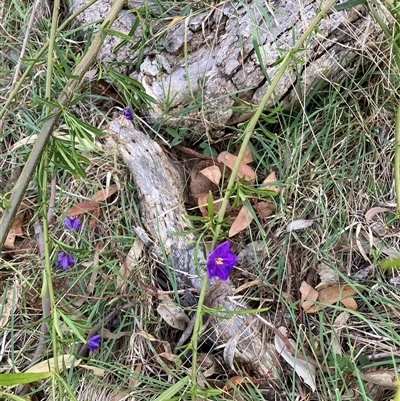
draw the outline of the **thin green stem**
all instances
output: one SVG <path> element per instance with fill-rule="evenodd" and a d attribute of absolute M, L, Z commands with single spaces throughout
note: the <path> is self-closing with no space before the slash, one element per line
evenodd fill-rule
<path fill-rule="evenodd" d="M 58 363 L 58 347 L 56 327 L 58 323 L 58 319 L 56 310 L 54 292 L 52 282 L 52 273 L 50 261 L 51 248 L 50 241 L 47 218 L 47 198 L 48 176 L 47 168 L 48 164 L 48 155 L 46 149 L 43 155 L 42 162 L 44 167 L 41 171 L 42 175 L 42 213 L 45 263 L 43 286 L 48 293 L 44 296 L 48 296 L 50 305 L 50 316 L 51 332 L 55 374 L 59 375 L 60 369 Z M 60 0 L 55 0 L 53 6 L 52 22 L 48 46 L 49 46 L 47 62 L 46 86 L 45 97 L 49 102 L 51 99 L 51 95 L 53 67 L 53 61 L 54 46 L 56 38 L 60 7 Z M 58 382 L 58 396 L 61 401 L 63 398 L 63 388 L 61 382 Z M 52 389 L 54 400 L 56 397 L 55 384 L 54 380 L 58 376 L 54 376 Z M 46 106 L 46 116 L 49 116 L 51 112 L 50 106 Z"/>
<path fill-rule="evenodd" d="M 208 277 L 206 273 L 203 277 L 203 280 L 197 308 L 195 322 L 193 330 L 193 334 L 191 339 L 192 351 L 192 368 L 191 372 L 192 386 L 192 400 L 195 401 L 197 398 L 196 392 L 197 380 L 197 359 L 198 339 L 201 332 L 201 322 L 203 314 L 202 309 L 204 304 L 205 296 L 208 285 Z"/>

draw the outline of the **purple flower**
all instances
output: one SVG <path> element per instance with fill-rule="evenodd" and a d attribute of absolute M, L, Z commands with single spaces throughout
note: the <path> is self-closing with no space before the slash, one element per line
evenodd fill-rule
<path fill-rule="evenodd" d="M 67 252 L 61 251 L 60 253 L 59 251 L 57 262 L 56 260 L 55 266 L 63 268 L 62 269 L 62 270 L 66 270 L 69 267 L 74 265 L 75 261 L 74 257 L 71 254 Z"/>
<path fill-rule="evenodd" d="M 89 338 L 87 345 L 90 351 L 92 352 L 96 350 L 96 349 L 100 347 L 102 336 L 98 334 Z"/>
<path fill-rule="evenodd" d="M 132 110 L 128 107 L 126 107 L 124 108 L 122 113 L 124 117 L 128 120 L 132 121 L 133 119 L 133 114 Z"/>
<path fill-rule="evenodd" d="M 65 217 L 64 221 L 66 229 L 71 230 L 79 230 L 81 227 L 82 226 L 78 218 L 77 217 L 71 218 L 67 216 L 68 217 Z"/>
<path fill-rule="evenodd" d="M 227 240 L 216 247 L 209 255 L 207 261 L 207 273 L 209 278 L 217 277 L 222 280 L 226 280 L 230 273 L 237 260 L 237 256 L 230 251 L 230 242 L 231 241 Z"/>

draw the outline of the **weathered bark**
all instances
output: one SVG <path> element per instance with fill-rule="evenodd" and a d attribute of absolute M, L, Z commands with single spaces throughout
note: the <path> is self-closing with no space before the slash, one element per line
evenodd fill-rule
<path fill-rule="evenodd" d="M 318 11 L 321 2 L 314 0 L 295 1 L 271 0 L 243 0 L 235 2 L 224 1 L 199 14 L 195 12 L 172 26 L 155 18 L 153 29 L 156 34 L 144 49 L 144 58 L 139 71 L 130 73 L 143 84 L 147 93 L 156 99 L 157 104 L 151 113 L 153 118 L 163 117 L 169 124 L 189 127 L 201 132 L 214 131 L 247 119 L 252 111 L 251 104 L 257 105 L 279 67 L 276 63 L 303 33 Z M 278 101 L 288 104 L 292 98 L 303 99 L 305 93 L 311 89 L 316 78 L 328 78 L 340 68 L 347 68 L 351 60 L 374 43 L 380 31 L 364 12 L 362 6 L 347 11 L 333 12 L 321 22 L 318 31 L 306 45 L 306 51 L 296 54 L 304 63 L 295 62 L 282 78 L 275 92 L 275 98 L 270 100 L 267 107 Z M 127 62 L 136 60 L 137 52 L 131 51 L 129 46 L 125 46 L 115 55 L 113 50 L 119 39 L 110 36 L 106 41 L 100 58 L 106 62 L 116 61 Z M 87 23 L 103 16 L 112 0 L 100 0 L 79 18 L 81 23 Z M 136 14 L 126 12 L 112 28 L 128 33 Z M 87 0 L 73 0 L 74 11 Z M 139 30 L 134 37 L 139 37 L 143 33 Z M 135 6 L 145 2 L 135 0 Z M 172 13 L 180 13 L 175 7 Z M 152 5 L 156 13 L 157 7 Z"/>
<path fill-rule="evenodd" d="M 132 123 L 122 118 L 112 121 L 109 126 L 109 133 L 116 142 L 119 150 L 132 175 L 137 187 L 139 206 L 143 223 L 148 233 L 158 246 L 162 246 L 169 257 L 169 262 L 167 268 L 171 268 L 171 273 L 175 275 L 179 288 L 193 287 L 198 289 L 202 286 L 198 270 L 204 269 L 205 261 L 204 253 L 199 248 L 196 260 L 194 254 L 193 235 L 175 236 L 173 234 L 187 229 L 183 219 L 186 214 L 183 197 L 183 178 L 176 167 L 166 156 L 160 146 L 147 135 L 135 129 Z M 225 360 L 230 366 L 234 359 L 249 370 L 265 378 L 276 378 L 278 368 L 276 351 L 273 345 L 264 340 L 257 319 L 251 315 L 232 315 L 228 318 L 220 319 L 212 317 L 212 330 L 209 334 L 214 340 L 216 345 L 225 345 Z M 230 300 L 229 296 L 233 295 L 233 287 L 230 281 L 222 282 L 218 280 L 211 280 L 206 302 L 208 306 L 217 308 L 223 306 L 224 310 L 235 310 L 239 307 Z"/>

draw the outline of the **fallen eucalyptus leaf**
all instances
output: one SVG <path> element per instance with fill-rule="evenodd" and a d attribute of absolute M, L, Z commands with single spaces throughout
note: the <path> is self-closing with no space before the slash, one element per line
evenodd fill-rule
<path fill-rule="evenodd" d="M 296 220 L 288 224 L 286 228 L 286 232 L 289 232 L 307 228 L 311 226 L 313 224 L 314 220 L 298 219 L 300 220 Z"/>
<path fill-rule="evenodd" d="M 158 298 L 162 301 L 157 307 L 157 311 L 159 314 L 168 325 L 179 330 L 184 331 L 186 328 L 190 320 L 184 311 L 171 299 L 167 295 L 162 295 Z"/>
<path fill-rule="evenodd" d="M 316 381 L 315 377 L 316 373 L 314 366 L 306 361 L 298 358 L 291 353 L 285 345 L 282 340 L 278 335 L 275 335 L 275 346 L 278 353 L 284 358 L 287 363 L 293 367 L 297 375 L 310 387 L 313 392 L 316 390 Z M 287 338 L 287 329 L 284 327 L 279 327 L 278 330 Z M 294 349 L 298 348 L 297 347 L 296 342 L 292 340 L 288 339 Z"/>

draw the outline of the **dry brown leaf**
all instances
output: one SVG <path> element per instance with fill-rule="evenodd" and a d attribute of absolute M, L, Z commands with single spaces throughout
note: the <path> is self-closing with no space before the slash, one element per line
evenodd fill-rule
<path fill-rule="evenodd" d="M 266 202 L 262 201 L 263 202 L 258 202 L 256 212 L 257 210 L 257 214 L 261 217 L 268 217 L 272 215 L 275 212 L 276 208 L 275 204 L 270 202 Z"/>
<path fill-rule="evenodd" d="M 5 240 L 4 247 L 6 249 L 14 249 L 15 247 L 14 245 L 16 236 L 14 230 L 10 229 Z"/>
<path fill-rule="evenodd" d="M 253 216 L 250 210 L 244 205 L 241 209 L 240 211 L 229 230 L 228 237 L 231 237 L 237 234 L 245 229 L 249 226 L 253 219 Z"/>
<path fill-rule="evenodd" d="M 202 170 L 207 168 L 209 164 L 205 161 L 202 161 L 195 166 L 191 173 L 190 190 L 190 195 L 196 198 L 202 195 L 207 194 L 211 191 L 212 192 L 218 188 L 215 184 L 208 179 L 205 175 L 198 173 Z"/>
<path fill-rule="evenodd" d="M 293 221 L 287 225 L 286 230 L 286 232 L 289 232 L 307 228 L 311 226 L 313 224 L 314 220 L 311 220 L 299 219 L 294 221 Z"/>
<path fill-rule="evenodd" d="M 343 352 L 342 347 L 340 342 L 341 332 L 346 327 L 346 323 L 350 316 L 349 312 L 343 311 L 338 315 L 334 321 L 333 326 L 335 330 L 332 331 L 330 347 L 332 351 L 333 354 L 337 354 L 341 356 L 343 355 Z"/>
<path fill-rule="evenodd" d="M 89 229 L 92 230 L 97 226 L 99 217 L 100 215 L 100 205 L 97 206 L 99 207 L 97 207 L 93 210 L 91 214 L 92 216 L 89 221 Z"/>
<path fill-rule="evenodd" d="M 116 184 L 113 184 L 108 187 L 100 190 L 95 193 L 92 197 L 91 200 L 95 202 L 100 202 L 106 199 L 118 191 L 118 188 Z"/>
<path fill-rule="evenodd" d="M 316 371 L 315 366 L 305 360 L 301 359 L 296 355 L 293 355 L 289 349 L 278 335 L 275 335 L 274 343 L 277 351 L 285 360 L 289 364 L 292 366 L 298 376 L 310 387 L 313 392 L 316 390 Z M 286 340 L 292 345 L 293 349 L 297 351 L 299 347 L 297 343 L 294 340 L 288 339 Z M 287 329 L 282 326 L 277 329 L 287 338 Z"/>
<path fill-rule="evenodd" d="M 238 174 L 238 178 L 241 179 L 241 178 L 245 178 L 245 180 L 250 181 L 255 179 L 256 175 L 255 171 L 249 166 L 242 162 L 241 162 L 239 167 Z M 238 157 L 228 152 L 224 151 L 225 152 L 221 152 L 217 159 L 219 162 L 225 164 L 229 169 L 233 170 L 235 164 Z"/>
<path fill-rule="evenodd" d="M 268 184 L 273 182 L 277 182 L 277 177 L 275 172 L 273 171 L 264 179 L 263 184 Z M 265 189 L 273 191 L 277 193 L 281 192 L 280 191 L 280 187 L 276 185 L 263 185 L 262 188 Z"/>
<path fill-rule="evenodd" d="M 199 209 L 203 217 L 208 217 L 208 212 L 207 208 L 208 200 L 209 195 L 207 194 L 200 194 L 197 199 L 198 203 Z"/>
<path fill-rule="evenodd" d="M 388 209 L 383 207 L 373 207 L 367 211 L 365 215 L 366 222 L 369 226 L 370 225 L 374 222 L 373 218 L 379 213 L 387 212 L 391 212 L 392 211 Z"/>
<path fill-rule="evenodd" d="M 313 313 L 322 310 L 329 305 L 331 305 L 337 302 L 350 297 L 356 293 L 356 289 L 349 285 L 345 285 L 341 286 L 339 285 L 330 286 L 325 288 L 319 292 L 319 296 L 317 300 L 323 305 L 314 305 L 305 312 L 308 313 Z"/>
<path fill-rule="evenodd" d="M 68 210 L 67 215 L 69 217 L 78 216 L 85 213 L 94 211 L 100 207 L 99 203 L 92 201 L 82 201 L 77 203 Z"/>
<path fill-rule="evenodd" d="M 351 310 L 356 311 L 358 308 L 357 302 L 352 298 L 350 297 L 351 298 L 340 299 L 341 303 L 347 308 Z"/>
<path fill-rule="evenodd" d="M 169 297 L 165 295 L 162 295 L 158 297 L 161 301 L 157 308 L 157 311 L 164 321 L 170 326 L 179 330 L 184 331 L 189 323 L 190 320 L 184 311 Z"/>
<path fill-rule="evenodd" d="M 247 378 L 239 376 L 234 376 L 230 378 L 229 379 L 229 380 L 225 385 L 223 389 L 225 391 L 229 391 L 234 387 L 232 386 L 237 387 L 243 384 L 243 383 L 247 383 L 250 381 Z"/>
<path fill-rule="evenodd" d="M 140 259 L 143 253 L 144 245 L 143 241 L 138 238 L 136 238 L 133 243 L 132 247 L 129 251 L 127 256 L 119 271 L 119 274 L 116 279 L 117 283 L 117 287 L 121 294 L 125 293 L 129 277 Z"/>
<path fill-rule="evenodd" d="M 21 212 L 17 214 L 11 226 L 11 229 L 14 230 L 15 235 L 17 236 L 21 236 L 23 235 L 23 231 L 22 227 L 25 215 L 25 213 L 23 212 Z"/>
<path fill-rule="evenodd" d="M 170 352 L 162 352 L 157 355 L 166 363 L 170 362 L 174 362 L 181 366 L 182 362 L 181 360 L 177 355 Z"/>
<path fill-rule="evenodd" d="M 21 286 L 19 281 L 15 280 L 13 284 L 9 287 L 6 294 L 3 294 L 1 301 L 6 303 L 0 305 L 0 309 L 2 310 L 2 315 L 0 319 L 0 328 L 4 327 L 8 322 L 10 317 L 14 312 L 18 303 L 19 299 L 21 295 Z"/>
<path fill-rule="evenodd" d="M 397 389 L 397 377 L 398 373 L 393 370 L 378 370 L 366 373 L 357 372 L 363 380 L 370 382 L 382 387 L 393 389 Z"/>
<path fill-rule="evenodd" d="M 14 245 L 16 236 L 23 236 L 23 231 L 22 227 L 24 220 L 25 216 L 25 212 L 21 209 L 26 209 L 26 205 L 23 202 L 19 208 L 19 212 L 18 213 L 14 219 L 10 228 L 4 244 L 4 248 L 7 249 L 14 249 L 15 247 Z M 2 211 L 1 207 L 0 211 Z"/>
<path fill-rule="evenodd" d="M 243 163 L 248 164 L 254 161 L 254 159 L 251 150 L 249 146 L 246 146 L 246 147 L 242 160 Z"/>
<path fill-rule="evenodd" d="M 95 376 L 103 377 L 105 374 L 105 370 L 94 366 L 82 364 L 81 363 L 80 367 L 85 369 L 87 370 L 91 370 Z"/>
<path fill-rule="evenodd" d="M 197 198 L 199 209 L 203 216 L 204 217 L 208 217 L 208 208 L 207 210 L 208 200 L 209 194 L 202 194 Z M 221 202 L 222 201 L 216 200 L 213 201 L 214 213 L 216 214 L 220 210 Z M 231 206 L 228 202 L 226 209 L 226 214 L 229 214 L 231 210 Z"/>
<path fill-rule="evenodd" d="M 350 317 L 350 313 L 345 311 L 342 311 L 335 319 L 333 325 L 336 330 L 339 330 L 346 326 L 346 324 L 348 320 Z"/>
<path fill-rule="evenodd" d="M 314 301 L 318 300 L 319 292 L 316 290 L 310 285 L 306 282 L 304 280 L 301 284 L 300 289 L 302 304 L 301 302 L 301 306 L 305 312 L 306 311 L 314 304 L 313 300 Z"/>
<path fill-rule="evenodd" d="M 221 178 L 221 171 L 219 167 L 217 166 L 211 166 L 201 170 L 199 173 L 203 175 L 207 178 L 213 183 L 218 186 Z"/>
<path fill-rule="evenodd" d="M 53 372 L 55 369 L 55 358 L 51 358 L 40 362 L 36 364 L 24 372 L 27 373 L 34 373 Z M 57 359 L 58 365 L 60 372 L 64 369 L 68 369 L 72 366 L 76 367 L 79 366 L 82 360 L 80 359 L 76 359 L 76 356 L 71 354 L 67 354 L 65 355 L 59 355 Z"/>

